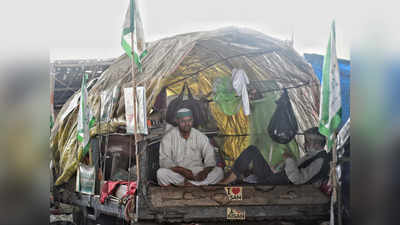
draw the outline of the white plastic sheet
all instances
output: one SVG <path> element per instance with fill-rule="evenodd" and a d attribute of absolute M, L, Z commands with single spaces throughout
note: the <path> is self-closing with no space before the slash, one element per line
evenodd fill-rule
<path fill-rule="evenodd" d="M 95 168 L 96 167 L 87 165 L 80 163 L 78 167 L 76 185 L 76 191 L 81 193 L 93 195 L 94 194 L 95 184 Z"/>
<path fill-rule="evenodd" d="M 147 124 L 146 109 L 146 103 L 145 88 L 140 86 L 136 88 L 137 97 L 136 108 L 137 112 L 137 116 L 136 120 L 138 121 L 138 127 L 137 125 L 138 133 L 139 134 L 148 134 Z M 126 132 L 129 134 L 134 134 L 135 128 L 134 118 L 133 97 L 133 89 L 134 88 L 130 87 L 124 89 L 125 105 L 126 127 Z"/>

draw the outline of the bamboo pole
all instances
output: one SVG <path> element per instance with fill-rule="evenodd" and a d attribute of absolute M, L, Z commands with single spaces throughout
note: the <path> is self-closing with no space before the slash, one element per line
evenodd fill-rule
<path fill-rule="evenodd" d="M 332 172 L 332 182 L 333 190 L 332 195 L 333 193 L 333 199 L 335 203 L 337 200 L 337 176 L 336 172 L 337 158 L 337 148 L 336 150 L 337 144 L 337 132 L 335 132 L 333 136 L 332 156 L 332 162 L 331 166 Z"/>
<path fill-rule="evenodd" d="M 131 35 L 132 56 L 131 63 L 132 76 L 133 86 L 133 104 L 134 110 L 133 114 L 134 120 L 134 139 L 135 147 L 136 167 L 137 178 L 136 181 L 137 187 L 139 187 L 140 178 L 139 174 L 139 159 L 138 146 L 137 119 L 137 109 L 136 104 L 137 102 L 136 81 L 134 69 L 135 58 L 134 53 L 134 33 L 132 30 Z M 139 221 L 138 220 L 138 213 L 136 213 L 135 218 L 135 222 Z M 138 205 L 138 195 L 136 198 L 136 205 Z M 129 187 L 129 179 L 128 181 L 128 189 Z M 138 212 L 138 210 L 136 207 L 136 212 Z M 128 159 L 131 160 L 131 159 L 132 158 Z"/>
<path fill-rule="evenodd" d="M 137 102 L 136 81 L 134 69 L 134 45 L 134 35 L 132 31 L 131 35 L 132 47 L 132 59 L 131 68 L 132 72 L 133 90 L 133 103 L 134 111 L 133 109 L 134 125 L 134 134 L 135 140 L 134 138 L 135 148 L 136 161 L 137 175 L 137 183 L 139 183 L 139 169 L 138 162 L 139 164 L 138 155 L 138 149 L 137 142 L 138 138 L 137 129 L 137 108 L 136 106 Z"/>
<path fill-rule="evenodd" d="M 333 213 L 331 213 L 331 218 L 330 220 L 331 224 L 334 224 L 334 211 L 333 207 L 335 202 L 337 202 L 337 176 L 336 172 L 337 158 L 337 132 L 335 131 L 333 135 L 333 145 L 331 150 L 332 152 L 332 156 L 331 169 L 330 176 L 332 187 L 331 207 L 331 212 L 333 209 Z M 341 221 L 338 221 L 340 225 L 341 225 Z M 339 214 L 340 214 L 339 210 L 338 213 Z"/>

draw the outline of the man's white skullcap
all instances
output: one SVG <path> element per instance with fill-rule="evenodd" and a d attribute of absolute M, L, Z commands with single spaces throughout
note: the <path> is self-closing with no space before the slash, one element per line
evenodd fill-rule
<path fill-rule="evenodd" d="M 192 118 L 193 114 L 192 116 L 192 111 L 190 109 L 184 108 L 182 108 L 178 110 L 176 114 L 176 118 L 183 118 L 181 117 L 191 116 Z"/>

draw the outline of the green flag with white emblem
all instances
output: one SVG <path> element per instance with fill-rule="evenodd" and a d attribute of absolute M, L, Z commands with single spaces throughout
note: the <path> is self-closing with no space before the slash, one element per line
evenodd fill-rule
<path fill-rule="evenodd" d="M 339 125 L 341 121 L 341 100 L 340 81 L 339 70 L 336 52 L 335 22 L 333 21 L 331 26 L 331 30 L 326 53 L 323 64 L 323 68 L 321 90 L 320 106 L 319 125 L 319 132 L 327 137 L 328 142 L 328 151 L 330 151 L 332 146 L 333 140 L 333 135 Z"/>
<path fill-rule="evenodd" d="M 145 47 L 144 33 L 143 28 L 143 24 L 140 15 L 138 5 L 136 0 L 130 0 L 129 8 L 127 10 L 123 27 L 121 42 L 122 47 L 130 58 L 134 60 L 138 67 L 141 72 L 142 65 L 141 61 L 143 57 L 147 54 Z M 133 50 L 132 47 L 132 35 L 133 37 Z"/>
<path fill-rule="evenodd" d="M 78 141 L 79 141 L 83 148 L 83 155 L 84 155 L 88 152 L 89 148 L 90 134 L 89 132 L 90 128 L 94 126 L 95 119 L 91 112 L 91 111 L 88 105 L 88 97 L 86 83 L 87 83 L 88 75 L 86 74 L 85 73 L 82 79 L 81 92 L 80 104 L 79 108 L 78 117 L 77 130 L 78 128 L 77 137 Z"/>

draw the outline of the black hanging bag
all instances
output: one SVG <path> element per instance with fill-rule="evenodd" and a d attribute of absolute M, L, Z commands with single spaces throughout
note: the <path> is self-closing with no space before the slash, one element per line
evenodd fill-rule
<path fill-rule="evenodd" d="M 203 107 L 204 105 L 201 101 L 194 98 L 189 87 L 190 86 L 186 86 L 188 93 L 188 99 L 184 100 L 180 106 L 180 108 L 187 108 L 191 110 L 193 115 L 193 127 L 197 128 L 201 125 L 207 124 L 208 120 L 207 113 L 205 108 Z"/>
<path fill-rule="evenodd" d="M 201 101 L 194 98 L 189 87 L 188 87 L 187 83 L 185 83 L 180 94 L 173 100 L 172 100 L 168 106 L 166 114 L 166 121 L 174 126 L 177 126 L 175 119 L 176 117 L 176 112 L 181 108 L 187 108 L 191 110 L 193 115 L 193 127 L 197 128 L 198 126 L 202 124 L 206 124 L 208 121 L 208 115 L 205 108 L 204 109 L 203 104 Z M 188 92 L 188 99 L 184 100 L 183 100 L 185 88 L 187 88 Z"/>
<path fill-rule="evenodd" d="M 269 123 L 268 128 L 268 132 L 273 141 L 282 144 L 286 144 L 290 142 L 294 138 L 298 131 L 298 126 L 296 118 L 286 89 L 284 91 L 278 100 L 276 101 L 277 107 Z"/>
<path fill-rule="evenodd" d="M 183 102 L 184 91 L 186 87 L 186 83 L 185 83 L 179 95 L 168 104 L 166 115 L 166 121 L 174 126 L 177 126 L 175 119 L 176 115 L 176 113 L 180 108 L 180 107 Z"/>

